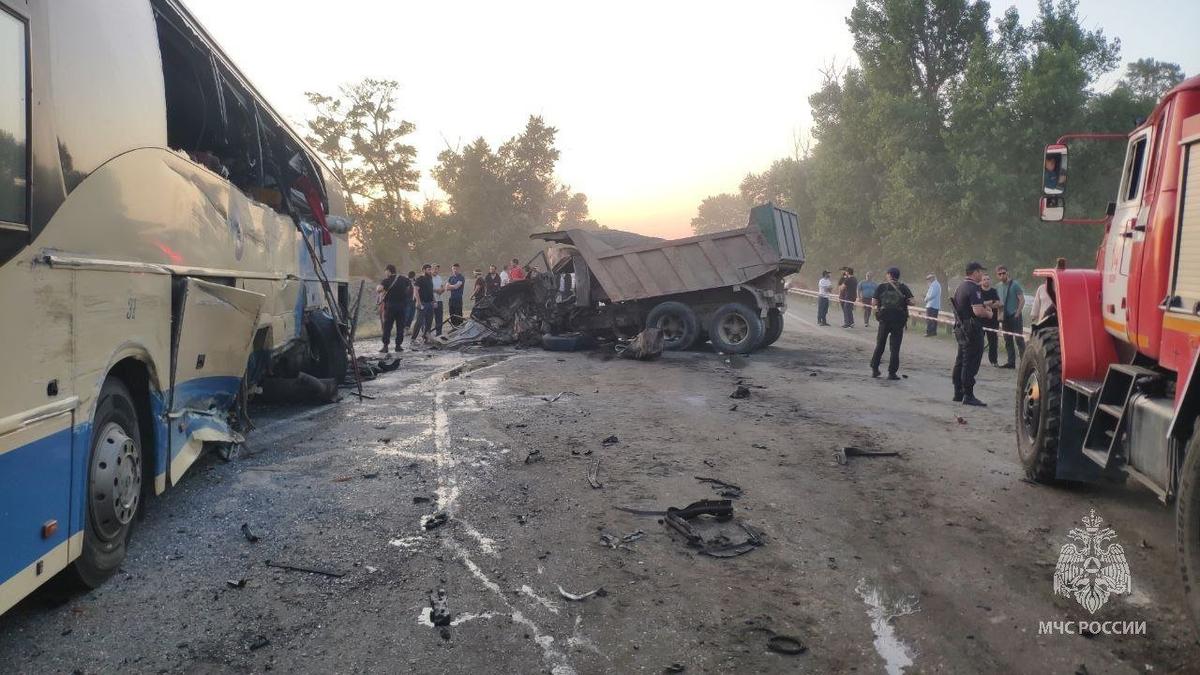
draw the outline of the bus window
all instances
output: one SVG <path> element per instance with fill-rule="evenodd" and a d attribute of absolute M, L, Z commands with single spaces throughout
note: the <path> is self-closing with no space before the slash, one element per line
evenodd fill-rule
<path fill-rule="evenodd" d="M 0 8 L 0 222 L 27 225 L 28 177 L 28 147 L 27 138 L 28 120 L 27 49 L 25 24 Z"/>

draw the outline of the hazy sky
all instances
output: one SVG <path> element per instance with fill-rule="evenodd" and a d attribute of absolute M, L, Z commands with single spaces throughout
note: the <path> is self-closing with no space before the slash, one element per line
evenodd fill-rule
<path fill-rule="evenodd" d="M 334 92 L 339 85 L 366 77 L 395 79 L 401 83 L 399 106 L 403 118 L 415 122 L 423 196 L 438 194 L 429 172 L 439 151 L 482 136 L 495 145 L 520 131 L 529 114 L 540 114 L 559 129 L 559 179 L 589 196 L 593 215 L 607 226 L 669 236 L 690 235 L 689 221 L 703 196 L 736 189 L 742 176 L 788 154 L 810 125 L 809 95 L 820 85 L 820 68 L 834 61 L 843 65 L 853 54 L 844 19 L 854 0 L 703 2 L 629 1 L 387 2 L 376 0 L 184 0 L 272 104 L 294 122 L 309 114 L 303 91 Z M 1200 50 L 1194 32 L 1200 21 L 1200 3 L 1195 0 L 1082 0 L 1080 11 L 1086 25 L 1122 39 L 1124 60 L 1147 56 L 1180 63 L 1188 74 L 1200 73 Z M 1025 17 L 1032 16 L 1037 0 L 993 3 L 994 14 L 1014 3 Z"/>

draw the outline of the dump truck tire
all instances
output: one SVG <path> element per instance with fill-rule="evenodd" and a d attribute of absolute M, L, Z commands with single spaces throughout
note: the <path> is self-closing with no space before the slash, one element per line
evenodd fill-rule
<path fill-rule="evenodd" d="M 1176 507 L 1176 527 L 1178 558 L 1180 563 L 1186 603 L 1191 611 L 1194 623 L 1200 627 L 1200 434 L 1194 430 L 1187 447 L 1181 475 L 1179 496 Z"/>
<path fill-rule="evenodd" d="M 1030 338 L 1017 370 L 1017 384 L 1015 414 L 1018 455 L 1027 477 L 1038 482 L 1049 483 L 1055 481 L 1061 429 L 1062 370 L 1058 328 L 1039 330 Z"/>
<path fill-rule="evenodd" d="M 756 311 L 741 303 L 729 303 L 719 308 L 711 317 L 708 330 L 711 343 L 716 350 L 725 353 L 747 353 L 757 348 L 764 339 L 765 329 L 764 323 Z"/>
<path fill-rule="evenodd" d="M 693 309 L 684 303 L 673 301 L 665 301 L 652 308 L 646 317 L 645 326 L 659 328 L 663 333 L 664 349 L 675 351 L 689 349 L 697 340 L 700 330 L 699 321 Z"/>
<path fill-rule="evenodd" d="M 763 342 L 760 348 L 764 348 L 773 344 L 778 340 L 782 333 L 784 325 L 782 312 L 777 308 L 771 308 L 768 312 Z"/>
<path fill-rule="evenodd" d="M 81 555 L 71 566 L 73 581 L 86 588 L 96 588 L 116 572 L 126 555 L 127 543 L 136 518 L 142 506 L 144 466 L 136 409 L 128 389 L 119 379 L 109 378 L 102 385 L 94 417 L 88 461 L 87 490 L 85 498 L 84 533 Z"/>
<path fill-rule="evenodd" d="M 339 328 L 334 320 L 322 312 L 313 312 L 306 319 L 310 356 L 302 371 L 319 379 L 332 379 L 341 384 L 347 373 L 348 355 L 339 333 Z"/>

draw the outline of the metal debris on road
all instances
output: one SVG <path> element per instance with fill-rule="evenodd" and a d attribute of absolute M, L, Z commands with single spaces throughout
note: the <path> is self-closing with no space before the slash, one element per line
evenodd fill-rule
<path fill-rule="evenodd" d="M 581 601 L 591 596 L 602 597 L 607 597 L 607 592 L 602 586 L 590 591 L 580 594 L 571 593 L 563 589 L 562 585 L 558 585 L 557 588 L 561 596 L 566 599 L 572 601 Z"/>
<path fill-rule="evenodd" d="M 746 539 L 739 541 L 732 541 L 723 534 L 707 539 L 696 530 L 691 521 L 703 515 L 711 515 L 718 523 L 733 520 L 733 512 L 732 501 L 727 500 L 701 500 L 681 509 L 675 508 L 668 508 L 663 517 L 663 523 L 683 536 L 689 545 L 699 549 L 700 553 L 712 557 L 724 558 L 739 556 L 765 544 L 761 533 L 740 520 L 736 523 L 746 535 Z"/>
<path fill-rule="evenodd" d="M 448 520 L 448 515 L 444 511 L 440 511 L 423 517 L 422 522 L 423 529 L 427 530 L 432 530 L 445 524 Z"/>
<path fill-rule="evenodd" d="M 362 479 L 373 479 L 378 477 L 381 473 L 377 472 L 371 472 L 362 474 Z"/>
<path fill-rule="evenodd" d="M 430 597 L 430 608 L 431 606 L 430 620 L 434 626 L 442 627 L 451 625 L 452 616 L 448 608 L 446 589 L 439 588 L 436 592 L 431 592 Z"/>
<path fill-rule="evenodd" d="M 735 390 L 730 396 L 730 398 L 737 399 L 745 399 L 749 398 L 750 394 L 749 388 L 743 385 L 738 385 Z"/>
<path fill-rule="evenodd" d="M 686 665 L 676 662 L 674 662 L 664 668 L 664 673 L 683 673 L 686 669 Z"/>
<path fill-rule="evenodd" d="M 619 537 L 605 533 L 600 534 L 601 543 L 612 549 L 623 549 L 631 551 L 634 550 L 625 544 L 631 543 L 643 537 L 646 533 L 640 529 Z"/>
<path fill-rule="evenodd" d="M 538 449 L 531 449 L 528 453 L 524 461 L 525 464 L 529 464 L 542 461 L 544 460 L 544 457 Z"/>
<path fill-rule="evenodd" d="M 607 447 L 618 443 L 620 441 L 616 435 L 611 435 L 606 438 L 602 440 L 601 445 Z"/>
<path fill-rule="evenodd" d="M 695 479 L 701 482 L 710 484 L 718 493 L 721 496 L 730 499 L 740 498 L 743 494 L 743 489 L 739 486 L 715 478 L 694 476 Z"/>
<path fill-rule="evenodd" d="M 556 402 L 564 396 L 568 395 L 575 396 L 580 396 L 576 393 L 571 391 L 561 391 L 560 393 L 552 397 L 542 397 L 542 400 L 551 403 Z"/>
<path fill-rule="evenodd" d="M 834 453 L 834 457 L 839 465 L 847 465 L 849 457 L 899 457 L 901 453 L 894 451 L 874 451 L 866 450 L 852 446 L 846 446 Z"/>
<path fill-rule="evenodd" d="M 427 496 L 415 496 L 411 499 L 413 504 L 417 504 L 428 503 L 432 501 L 432 498 Z"/>
<path fill-rule="evenodd" d="M 307 567 L 275 562 L 267 559 L 264 564 L 269 567 L 291 571 L 303 572 L 335 578 L 345 577 L 345 573 L 316 568 Z"/>
<path fill-rule="evenodd" d="M 620 342 L 612 346 L 615 353 L 625 358 L 644 361 L 654 360 L 661 356 L 664 348 L 664 338 L 660 328 L 650 327 L 644 329 L 634 338 L 627 343 Z"/>
<path fill-rule="evenodd" d="M 271 644 L 269 639 L 263 636 L 257 636 L 249 645 L 249 651 L 256 651 L 270 645 Z"/>
<path fill-rule="evenodd" d="M 586 474 L 587 481 L 593 489 L 599 489 L 603 487 L 603 484 L 599 482 L 599 471 L 600 459 L 597 459 Z"/>
<path fill-rule="evenodd" d="M 240 528 L 242 533 L 247 541 L 251 543 L 255 543 L 259 541 L 260 537 L 252 533 L 249 527 L 248 523 L 243 523 Z"/>
<path fill-rule="evenodd" d="M 245 588 L 247 584 L 247 580 L 243 578 L 244 579 L 232 580 L 227 580 L 226 583 L 228 587 L 240 589 Z"/>

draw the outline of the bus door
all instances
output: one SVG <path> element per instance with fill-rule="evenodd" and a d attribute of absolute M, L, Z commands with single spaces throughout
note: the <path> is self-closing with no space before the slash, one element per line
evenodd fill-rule
<path fill-rule="evenodd" d="M 170 442 L 170 481 L 175 484 L 199 455 L 205 442 L 240 442 L 242 438 L 229 428 L 228 413 L 234 405 L 245 373 L 263 298 L 262 294 L 192 278 L 176 279 L 173 301 L 175 330 L 173 335 L 170 403 L 167 416 Z"/>

